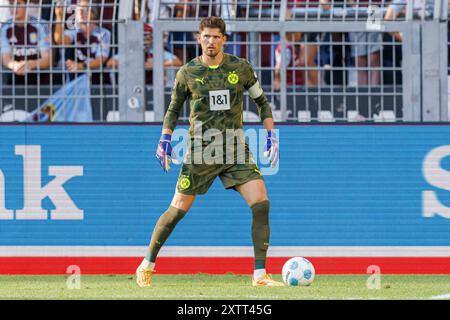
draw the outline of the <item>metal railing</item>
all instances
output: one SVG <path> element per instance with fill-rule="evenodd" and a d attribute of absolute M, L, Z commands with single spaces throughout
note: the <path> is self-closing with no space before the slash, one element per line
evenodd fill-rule
<path fill-rule="evenodd" d="M 197 9 L 203 5 L 203 13 L 220 12 L 221 8 L 233 5 L 232 14 L 223 16 L 227 23 L 228 38 L 226 50 L 249 60 L 255 66 L 278 121 L 447 121 L 446 100 L 442 94 L 444 80 L 441 72 L 424 64 L 430 59 L 442 63 L 442 55 L 447 59 L 446 47 L 440 46 L 436 56 L 430 57 L 429 52 L 423 49 L 423 44 L 435 48 L 443 34 L 435 31 L 447 22 L 442 21 L 442 11 L 447 12 L 442 0 L 424 1 L 409 1 L 405 4 L 399 4 L 393 9 L 391 1 L 350 1 L 325 3 L 317 1 L 294 2 L 290 1 L 220 1 L 156 2 L 155 11 L 151 14 L 155 43 L 155 58 L 153 98 L 155 119 L 161 121 L 170 98 L 170 89 L 155 81 L 164 77 L 162 53 L 164 47 L 172 52 L 176 52 L 184 64 L 200 53 L 195 39 L 202 10 Z M 279 91 L 274 86 L 274 77 L 276 66 L 276 45 L 287 50 L 279 50 L 279 61 L 288 61 L 279 68 L 280 80 Z M 247 97 L 244 118 L 257 120 L 253 103 Z M 428 80 L 428 85 L 423 86 L 423 78 L 436 74 L 441 84 Z M 290 49 L 301 62 L 289 64 Z M 187 121 L 189 113 L 187 105 L 180 118 Z M 162 15 L 169 5 L 173 5 L 171 16 Z M 302 80 L 292 83 L 292 74 L 297 74 Z M 430 26 L 436 34 L 424 34 Z"/>
<path fill-rule="evenodd" d="M 447 105 L 448 121 L 450 121 L 450 3 L 449 1 L 447 19 L 448 19 L 447 24 Z M 445 108 L 445 104 L 443 107 Z"/>
<path fill-rule="evenodd" d="M 0 91 L 0 121 L 28 120 L 35 111 L 51 116 L 52 121 L 72 121 L 49 114 L 47 100 L 57 97 L 58 91 L 82 74 L 88 74 L 90 82 L 89 93 L 77 94 L 90 98 L 93 121 L 161 121 L 170 100 L 171 87 L 176 72 L 180 66 L 201 53 L 196 38 L 200 18 L 210 15 L 220 15 L 227 23 L 227 42 L 224 51 L 249 60 L 255 68 L 263 88 L 271 104 L 276 121 L 448 121 L 448 95 L 447 91 L 448 49 L 447 25 L 449 12 L 444 0 L 364 1 L 305 0 L 301 1 L 242 1 L 194 0 L 190 1 L 130 0 L 84 0 L 84 5 L 77 4 L 77 0 L 44 1 L 40 0 L 17 0 L 12 7 L 14 19 L 2 23 L 2 31 L 19 23 L 17 13 L 23 7 L 28 8 L 27 17 L 34 16 L 30 24 L 36 28 L 36 35 L 42 43 L 19 43 L 9 34 L 6 45 L 2 45 L 2 61 Z M 20 60 L 38 60 L 26 50 L 35 48 L 41 56 L 41 51 L 49 50 L 51 63 L 26 72 L 22 77 L 19 63 L 5 63 L 4 53 L 13 52 L 24 55 Z M 98 34 L 83 40 L 82 32 L 77 34 L 83 8 L 94 12 L 94 16 L 83 20 L 102 28 Z M 256 107 L 246 95 L 244 117 L 245 121 L 258 121 Z M 55 30 L 58 24 L 64 25 L 69 40 L 57 44 Z M 55 9 L 58 3 L 64 7 L 63 23 L 56 20 Z M 70 107 L 77 95 L 63 96 L 62 105 Z M 0 16 L 11 7 L 7 1 L 0 3 Z M 187 103 L 179 119 L 186 120 L 190 117 Z M 104 56 L 108 57 L 99 65 L 91 61 Z M 110 38 L 102 44 L 102 34 L 110 33 Z M 48 35 L 48 40 L 39 37 L 41 33 Z"/>
<path fill-rule="evenodd" d="M 103 121 L 110 110 L 118 110 L 118 97 L 117 68 L 109 66 L 118 49 L 118 42 L 116 29 L 119 22 L 116 17 L 119 4 L 118 0 L 83 1 L 71 0 L 45 1 L 17 0 L 12 3 L 6 1 L 0 2 L 1 20 L 1 44 L 0 121 L 35 121 L 39 119 L 47 121 Z M 74 92 L 69 88 L 70 84 L 83 75 L 88 77 L 88 85 L 83 91 L 80 82 Z M 58 27 L 62 29 L 57 38 Z M 86 102 L 90 104 L 90 108 L 86 108 Z M 56 16 L 59 11 L 60 17 Z"/>

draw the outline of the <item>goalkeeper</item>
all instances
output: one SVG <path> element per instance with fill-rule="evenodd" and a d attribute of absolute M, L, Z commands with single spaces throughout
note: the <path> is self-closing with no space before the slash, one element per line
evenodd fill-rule
<path fill-rule="evenodd" d="M 176 126 L 180 111 L 186 99 L 190 99 L 190 125 L 187 153 L 180 172 L 174 196 L 168 209 L 160 217 L 154 229 L 146 256 L 136 270 L 137 284 L 142 287 L 150 286 L 155 268 L 155 262 L 159 251 L 179 221 L 184 217 L 191 207 L 197 194 L 205 194 L 218 175 L 226 189 L 232 188 L 238 191 L 252 210 L 252 238 L 254 250 L 254 261 L 253 286 L 283 286 L 283 283 L 273 280 L 266 272 L 266 256 L 269 244 L 270 233 L 269 222 L 269 202 L 264 182 L 260 172 L 251 155 L 242 130 L 244 88 L 256 104 L 266 132 L 265 156 L 268 156 L 272 167 L 276 166 L 278 161 L 278 141 L 274 131 L 274 123 L 269 103 L 263 92 L 252 67 L 246 60 L 221 52 L 226 40 L 225 31 L 225 23 L 220 17 L 208 17 L 201 20 L 199 27 L 199 35 L 197 40 L 202 49 L 202 55 L 185 64 L 177 73 L 173 88 L 171 101 L 164 119 L 162 133 L 157 150 L 157 157 L 164 171 L 168 172 L 171 161 L 176 163 L 171 146 L 171 136 Z M 230 140 L 229 131 L 233 133 Z"/>

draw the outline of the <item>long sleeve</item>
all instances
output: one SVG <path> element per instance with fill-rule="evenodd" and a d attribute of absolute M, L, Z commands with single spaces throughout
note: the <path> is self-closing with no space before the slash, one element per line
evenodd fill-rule
<path fill-rule="evenodd" d="M 164 118 L 163 127 L 165 129 L 169 129 L 174 130 L 176 126 L 178 121 L 179 113 L 185 101 L 189 95 L 189 89 L 187 83 L 185 79 L 183 68 L 182 68 L 177 72 L 175 81 L 173 86 L 170 105 L 169 105 L 168 109 Z"/>
<path fill-rule="evenodd" d="M 258 112 L 262 122 L 267 118 L 273 118 L 272 112 L 267 98 L 265 95 L 257 78 L 254 70 L 250 63 L 246 62 L 248 70 L 248 75 L 244 86 L 246 90 L 248 90 L 249 95 L 255 103 L 258 109 Z"/>

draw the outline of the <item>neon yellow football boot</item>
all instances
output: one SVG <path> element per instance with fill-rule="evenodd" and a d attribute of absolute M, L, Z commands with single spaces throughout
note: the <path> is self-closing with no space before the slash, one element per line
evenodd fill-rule
<path fill-rule="evenodd" d="M 149 268 L 144 268 L 140 266 L 139 266 L 136 271 L 136 280 L 137 284 L 141 287 L 147 287 L 151 285 L 152 281 L 152 276 L 155 271 Z"/>
<path fill-rule="evenodd" d="M 252 283 L 254 287 L 271 286 L 285 286 L 285 284 L 281 282 L 273 280 L 270 275 L 266 274 L 265 275 L 258 279 L 253 279 Z"/>

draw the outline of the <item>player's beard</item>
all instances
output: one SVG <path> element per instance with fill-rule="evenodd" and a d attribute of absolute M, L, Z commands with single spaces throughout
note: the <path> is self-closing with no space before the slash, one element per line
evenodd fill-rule
<path fill-rule="evenodd" d="M 204 51 L 207 56 L 211 58 L 215 58 L 220 52 L 219 48 L 218 50 L 214 49 L 211 50 L 207 48 L 205 51 Z"/>

